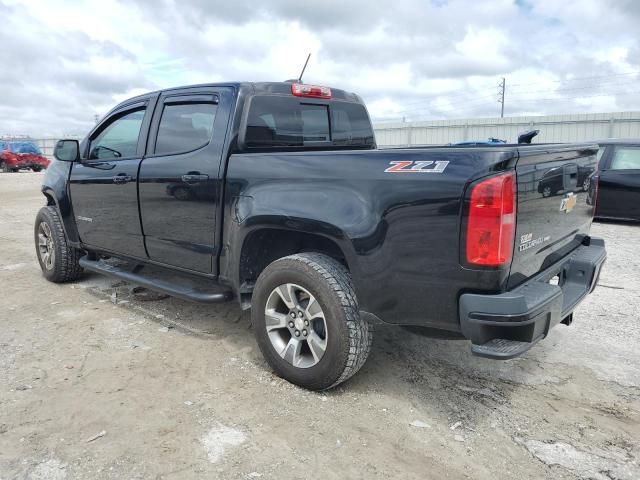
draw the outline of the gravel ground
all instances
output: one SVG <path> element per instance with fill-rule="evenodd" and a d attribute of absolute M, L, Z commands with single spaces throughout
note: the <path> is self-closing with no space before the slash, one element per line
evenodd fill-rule
<path fill-rule="evenodd" d="M 578 309 L 572 327 L 557 326 L 548 338 L 517 360 L 498 362 L 470 356 L 468 342 L 429 339 L 392 327 L 377 327 L 372 355 L 359 375 L 333 391 L 319 394 L 305 391 L 276 378 L 260 356 L 247 320 L 234 302 L 214 307 L 190 304 L 173 298 L 133 296 L 130 285 L 89 274 L 75 284 L 55 285 L 43 280 L 35 257 L 32 236 L 33 220 L 44 199 L 39 192 L 41 173 L 0 174 L 0 393 L 0 479 L 150 478 L 299 479 L 389 478 L 556 479 L 640 479 L 640 295 L 640 226 L 594 223 L 593 233 L 606 239 L 610 256 L 597 289 Z"/>

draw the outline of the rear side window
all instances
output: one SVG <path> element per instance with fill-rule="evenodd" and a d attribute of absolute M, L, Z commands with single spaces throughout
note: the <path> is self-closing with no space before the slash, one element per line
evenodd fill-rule
<path fill-rule="evenodd" d="M 187 103 L 183 104 L 169 104 L 165 105 L 160 122 L 158 132 L 155 149 L 155 154 L 172 154 L 188 152 L 202 147 L 210 141 L 212 135 L 214 122 L 217 109 L 217 105 L 213 103 Z"/>
<path fill-rule="evenodd" d="M 257 96 L 252 99 L 248 112 L 245 145 L 250 148 L 307 147 L 325 147 L 338 146 L 361 147 L 374 147 L 374 138 L 367 112 L 362 105 L 352 103 L 335 101 L 321 104 L 292 97 L 287 97 L 275 96 Z"/>
<path fill-rule="evenodd" d="M 640 169 L 640 147 L 615 147 L 614 154 L 611 163 L 611 170 L 623 170 Z"/>

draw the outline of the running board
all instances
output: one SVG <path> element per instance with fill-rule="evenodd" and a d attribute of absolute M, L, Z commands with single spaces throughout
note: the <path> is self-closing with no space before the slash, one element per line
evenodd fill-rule
<path fill-rule="evenodd" d="M 193 302 L 210 304 L 215 303 L 219 303 L 231 300 L 233 297 L 232 291 L 209 291 L 187 285 L 183 285 L 158 278 L 155 278 L 138 272 L 145 269 L 130 271 L 117 265 L 110 264 L 99 260 L 91 260 L 85 256 L 79 259 L 79 263 L 82 268 L 94 272 L 102 274 L 139 285 L 158 292 Z"/>

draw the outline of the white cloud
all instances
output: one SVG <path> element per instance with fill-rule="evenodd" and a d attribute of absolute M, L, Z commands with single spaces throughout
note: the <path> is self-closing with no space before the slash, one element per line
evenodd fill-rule
<path fill-rule="evenodd" d="M 537 114 L 640 109 L 639 75 L 628 74 L 640 71 L 640 1 L 583 0 L 579 1 L 535 0 L 451 1 L 396 0 L 392 3 L 372 0 L 305 2 L 282 0 L 256 3 L 249 0 L 221 1 L 196 0 L 76 1 L 0 0 L 0 66 L 0 134 L 59 135 L 63 133 L 84 133 L 92 126 L 94 114 L 103 114 L 121 99 L 149 90 L 185 84 L 237 80 L 284 80 L 297 75 L 308 52 L 313 55 L 304 80 L 354 91 L 364 97 L 374 119 L 431 119 L 497 115 L 497 85 L 503 76 L 507 79 L 506 115 Z"/>

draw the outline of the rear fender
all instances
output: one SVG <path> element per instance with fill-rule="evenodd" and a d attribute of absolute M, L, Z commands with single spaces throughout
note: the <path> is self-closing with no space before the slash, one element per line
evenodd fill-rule
<path fill-rule="evenodd" d="M 279 241 L 277 245 L 259 245 L 265 250 L 259 255 L 267 257 L 275 251 L 284 256 L 303 251 L 327 251 L 344 262 L 351 272 L 356 289 L 359 282 L 359 260 L 354 245 L 351 233 L 335 220 L 340 219 L 352 225 L 356 224 L 355 211 L 366 212 L 366 209 L 357 207 L 355 202 L 345 201 L 341 204 L 351 206 L 345 211 L 337 212 L 337 203 L 328 196 L 313 202 L 292 202 L 291 198 L 281 199 L 283 188 L 270 189 L 263 185 L 250 192 L 255 195 L 243 195 L 234 197 L 230 203 L 230 221 L 225 222 L 223 236 L 225 240 L 223 253 L 220 259 L 220 280 L 224 283 L 229 283 L 235 291 L 241 294 L 250 292 L 252 284 L 245 279 L 243 273 L 253 269 L 247 267 L 247 262 L 255 262 L 258 268 L 265 262 L 252 260 L 256 252 L 247 252 L 244 247 L 249 239 L 255 239 L 255 234 L 265 231 L 273 232 L 268 237 L 283 235 L 283 240 L 305 238 L 302 242 Z M 363 227 L 363 218 L 359 218 L 360 222 L 359 227 Z M 257 245 L 251 240 L 252 244 L 250 248 L 255 249 Z M 257 275 L 250 275 L 253 281 Z"/>

